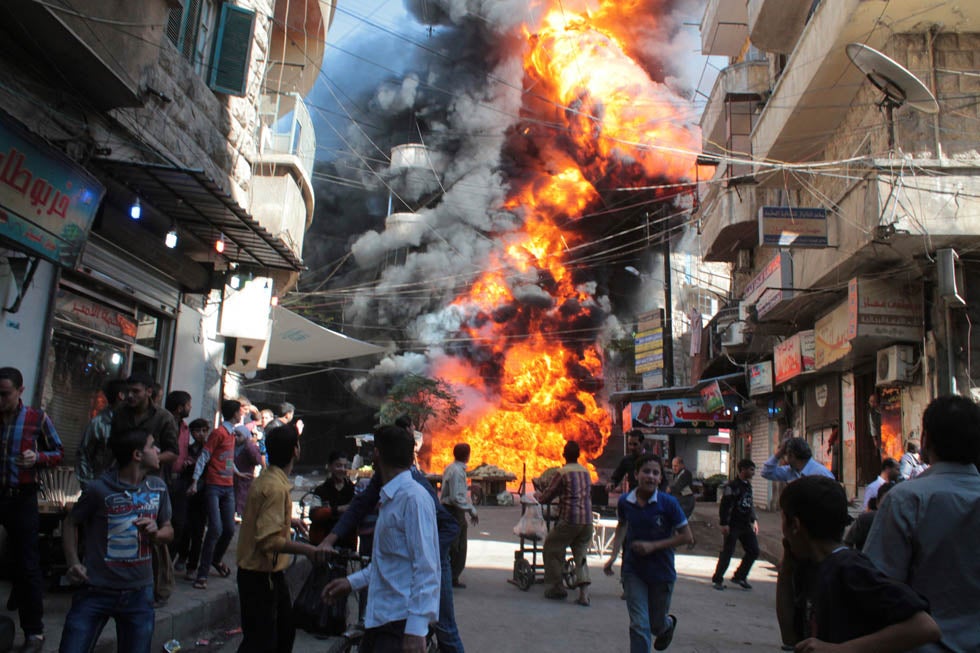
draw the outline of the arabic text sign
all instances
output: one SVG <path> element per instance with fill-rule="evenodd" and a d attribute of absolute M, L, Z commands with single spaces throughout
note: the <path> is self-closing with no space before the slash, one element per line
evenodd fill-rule
<path fill-rule="evenodd" d="M 764 206 L 759 208 L 759 246 L 798 247 L 822 248 L 828 246 L 828 210 L 821 208 L 803 208 L 779 206 Z"/>
<path fill-rule="evenodd" d="M 853 339 L 857 337 L 885 337 L 900 340 L 919 341 L 923 336 L 923 309 L 920 289 L 916 287 L 903 287 L 884 279 L 852 278 L 848 286 L 848 338 Z"/>
<path fill-rule="evenodd" d="M 631 403 L 631 423 L 634 428 L 652 428 L 714 426 L 721 422 L 727 423 L 731 421 L 731 415 L 725 406 L 713 413 L 706 410 L 703 404 L 701 396 L 693 396 L 671 399 L 654 400 Z"/>
<path fill-rule="evenodd" d="M 663 325 L 664 319 L 663 310 L 661 309 L 638 315 L 637 333 L 634 338 L 635 373 L 644 375 L 657 371 L 659 382 L 652 377 L 648 380 L 644 377 L 644 388 L 662 386 L 662 376 L 658 372 L 664 368 L 663 347 Z"/>
<path fill-rule="evenodd" d="M 792 288 L 792 263 L 789 257 L 783 252 L 778 252 L 745 288 L 743 300 L 746 305 L 755 305 L 757 314 L 760 318 L 773 309 L 782 301 L 792 299 L 795 294 Z"/>
<path fill-rule="evenodd" d="M 849 310 L 848 302 L 842 302 L 831 312 L 818 320 L 815 325 L 815 367 L 819 369 L 845 357 L 851 350 L 851 345 L 848 337 L 848 324 Z"/>
<path fill-rule="evenodd" d="M 25 247 L 45 259 L 69 267 L 74 267 L 93 220 L 106 189 L 94 178 L 66 157 L 0 114 L 0 235 Z"/>
<path fill-rule="evenodd" d="M 136 342 L 138 327 L 136 320 L 132 316 L 124 314 L 98 302 L 80 296 L 63 289 L 59 289 L 55 299 L 55 316 L 70 323 L 75 324 L 121 339 L 131 342 Z"/>
<path fill-rule="evenodd" d="M 775 372 L 775 382 L 779 384 L 783 383 L 801 374 L 803 370 L 799 334 L 794 334 L 775 346 L 773 351 Z"/>

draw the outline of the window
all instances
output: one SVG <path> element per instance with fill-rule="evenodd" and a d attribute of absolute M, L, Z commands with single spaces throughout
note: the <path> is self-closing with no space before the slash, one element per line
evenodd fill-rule
<path fill-rule="evenodd" d="M 184 58 L 193 66 L 195 73 L 205 78 L 212 90 L 222 93 L 241 96 L 245 94 L 255 18 L 255 12 L 229 3 L 216 0 L 184 0 L 184 7 L 171 9 L 166 29 L 166 36 Z"/>

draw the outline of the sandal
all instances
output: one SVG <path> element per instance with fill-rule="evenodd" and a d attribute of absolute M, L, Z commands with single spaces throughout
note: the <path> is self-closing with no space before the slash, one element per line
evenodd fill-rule
<path fill-rule="evenodd" d="M 231 576 L 231 570 L 226 564 L 222 562 L 223 563 L 215 563 L 212 565 L 219 575 L 224 578 Z"/>
<path fill-rule="evenodd" d="M 552 588 L 544 592 L 544 597 L 548 599 L 557 600 L 564 600 L 568 594 L 563 590 Z"/>
<path fill-rule="evenodd" d="M 207 590 L 208 584 L 206 579 L 196 579 L 192 586 L 195 589 L 203 590 Z"/>
<path fill-rule="evenodd" d="M 581 597 L 577 598 L 575 602 L 579 605 L 586 607 L 589 607 L 591 603 L 591 597 L 587 596 L 585 598 Z"/>
<path fill-rule="evenodd" d="M 197 579 L 196 569 L 189 569 L 184 576 L 184 580 L 189 581 L 193 581 Z"/>

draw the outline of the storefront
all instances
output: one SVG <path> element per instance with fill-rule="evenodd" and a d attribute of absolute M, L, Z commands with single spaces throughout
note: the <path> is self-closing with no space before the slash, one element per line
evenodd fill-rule
<path fill-rule="evenodd" d="M 41 400 L 57 426 L 65 447 L 66 464 L 73 464 L 79 441 L 87 423 L 107 403 L 102 391 L 107 380 L 125 377 L 134 372 L 146 373 L 167 388 L 173 342 L 174 322 L 180 298 L 179 288 L 160 275 L 155 275 L 145 266 L 140 266 L 106 242 L 93 235 L 76 270 L 64 272 L 53 297 L 51 341 L 45 361 Z"/>

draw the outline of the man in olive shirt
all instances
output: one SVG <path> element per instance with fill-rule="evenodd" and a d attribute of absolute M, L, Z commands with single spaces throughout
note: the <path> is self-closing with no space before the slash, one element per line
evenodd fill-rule
<path fill-rule="evenodd" d="M 272 652 L 287 653 L 292 650 L 295 637 L 290 594 L 283 572 L 292 562 L 291 554 L 305 555 L 317 563 L 318 551 L 313 545 L 290 540 L 290 531 L 293 524 L 302 529 L 299 522 L 292 519 L 291 486 L 288 476 L 300 454 L 299 437 L 295 426 L 285 425 L 271 430 L 266 437 L 270 465 L 254 482 L 248 493 L 237 546 L 238 583 L 243 638 L 239 652 Z"/>

